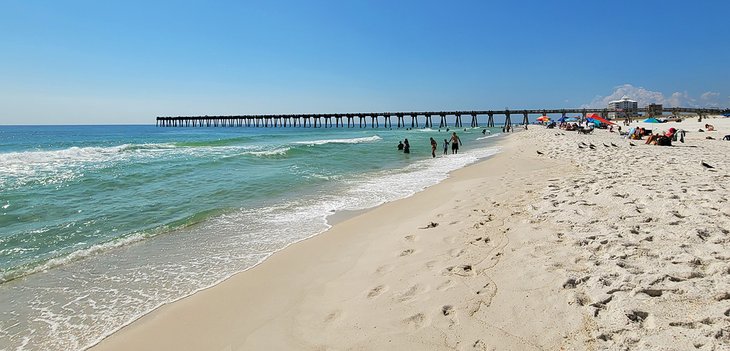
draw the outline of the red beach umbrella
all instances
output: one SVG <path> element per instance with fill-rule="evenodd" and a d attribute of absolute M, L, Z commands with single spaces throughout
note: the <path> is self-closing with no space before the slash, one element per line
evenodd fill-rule
<path fill-rule="evenodd" d="M 587 114 L 586 117 L 591 119 L 596 120 L 600 122 L 608 125 L 611 124 L 615 124 L 615 123 L 601 117 L 597 114 L 593 113 L 589 114 Z"/>

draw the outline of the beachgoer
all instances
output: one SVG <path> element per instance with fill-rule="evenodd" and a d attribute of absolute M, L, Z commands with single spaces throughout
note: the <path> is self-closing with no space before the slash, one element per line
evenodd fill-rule
<path fill-rule="evenodd" d="M 448 150 L 449 142 L 447 139 L 444 139 L 443 142 L 443 154 L 446 155 L 448 154 Z"/>
<path fill-rule="evenodd" d="M 705 124 L 705 129 L 708 131 L 714 131 L 714 129 L 715 129 L 713 125 L 707 124 Z"/>
<path fill-rule="evenodd" d="M 410 152 L 410 147 L 408 139 L 405 139 L 404 142 L 404 147 L 403 152 L 407 154 L 411 153 Z"/>
<path fill-rule="evenodd" d="M 402 141 L 399 141 L 397 148 L 400 152 L 401 151 L 404 149 L 404 145 Z"/>
<path fill-rule="evenodd" d="M 453 132 L 450 140 L 451 142 L 452 150 L 452 154 L 458 154 L 459 145 L 462 144 L 462 143 L 460 139 L 455 132 Z"/>
<path fill-rule="evenodd" d="M 486 134 L 486 129 L 483 129 L 482 132 L 483 135 Z"/>
<path fill-rule="evenodd" d="M 435 152 L 437 148 L 437 142 L 431 136 L 430 141 L 430 142 L 432 150 L 432 157 L 435 158 Z"/>

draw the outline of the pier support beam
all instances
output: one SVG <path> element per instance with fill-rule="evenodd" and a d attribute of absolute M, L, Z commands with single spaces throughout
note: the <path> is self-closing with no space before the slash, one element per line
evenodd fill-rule
<path fill-rule="evenodd" d="M 418 127 L 418 118 L 417 114 L 411 114 L 411 128 Z"/>
<path fill-rule="evenodd" d="M 430 114 L 426 114 L 425 117 L 425 127 L 430 128 L 432 128 L 432 115 Z"/>
<path fill-rule="evenodd" d="M 503 129 L 504 129 L 505 132 L 510 132 L 512 128 L 511 118 L 510 116 L 510 112 L 506 112 L 505 115 L 506 116 Z"/>
<path fill-rule="evenodd" d="M 494 118 L 494 113 L 490 112 L 486 115 L 488 115 L 487 127 L 495 127 Z"/>
<path fill-rule="evenodd" d="M 405 127 L 404 115 L 402 114 L 397 114 L 397 128 L 401 128 L 401 126 Z"/>
<path fill-rule="evenodd" d="M 445 114 L 440 114 L 440 121 L 439 128 L 442 128 L 447 127 L 447 123 L 446 116 Z"/>
<path fill-rule="evenodd" d="M 477 113 L 473 113 L 471 114 L 472 118 L 471 123 L 471 127 L 474 128 L 478 127 Z"/>
<path fill-rule="evenodd" d="M 455 114 L 455 122 L 454 127 L 462 127 L 462 125 L 461 114 Z"/>

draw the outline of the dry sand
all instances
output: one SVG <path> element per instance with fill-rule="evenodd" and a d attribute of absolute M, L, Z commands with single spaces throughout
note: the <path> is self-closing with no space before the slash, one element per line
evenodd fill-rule
<path fill-rule="evenodd" d="M 730 132 L 730 119 L 708 119 L 719 131 L 707 134 L 696 131 L 706 121 L 652 125 L 652 129 L 680 128 L 690 131 L 685 143 L 673 148 L 637 144 L 632 146 L 614 133 L 599 129 L 590 136 L 535 127 L 505 139 L 500 155 L 457 171 L 447 180 L 409 198 L 386 204 L 335 225 L 330 231 L 280 251 L 260 265 L 214 287 L 157 310 L 104 340 L 94 350 L 617 350 L 621 349 L 730 350 L 730 209 L 728 193 L 730 142 L 704 139 L 708 134 L 718 139 Z M 701 160 L 717 168 L 703 168 Z M 579 148 L 580 142 L 597 146 Z"/>

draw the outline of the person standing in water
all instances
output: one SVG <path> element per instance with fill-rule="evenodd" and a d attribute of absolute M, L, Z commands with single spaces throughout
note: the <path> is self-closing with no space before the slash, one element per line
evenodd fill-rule
<path fill-rule="evenodd" d="M 460 139 L 455 132 L 453 132 L 450 140 L 452 148 L 452 154 L 458 154 L 459 145 L 461 145 L 462 144 Z"/>
<path fill-rule="evenodd" d="M 397 147 L 398 150 L 401 151 L 404 149 L 404 145 L 402 141 L 399 141 L 399 143 Z"/>
<path fill-rule="evenodd" d="M 449 142 L 447 139 L 444 139 L 443 142 L 443 154 L 446 155 L 448 154 L 448 150 Z"/>
<path fill-rule="evenodd" d="M 405 139 L 404 142 L 404 147 L 403 152 L 407 154 L 411 153 L 410 152 L 410 147 L 408 139 Z"/>
<path fill-rule="evenodd" d="M 435 158 L 435 152 L 437 148 L 437 142 L 431 136 L 430 141 L 430 142 L 432 150 L 432 157 Z"/>

